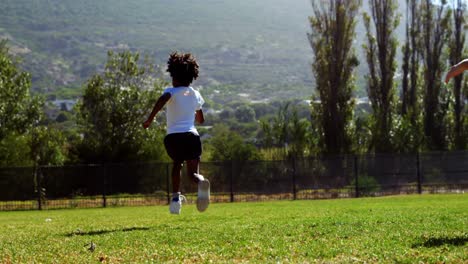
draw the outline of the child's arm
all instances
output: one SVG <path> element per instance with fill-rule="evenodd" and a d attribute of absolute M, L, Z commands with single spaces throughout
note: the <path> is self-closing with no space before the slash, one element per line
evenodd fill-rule
<path fill-rule="evenodd" d="M 464 71 L 468 69 L 468 59 L 464 59 L 466 60 L 463 60 L 457 64 L 451 67 L 445 78 L 445 82 L 448 83 L 451 78 L 455 77 L 460 74 Z"/>
<path fill-rule="evenodd" d="M 155 104 L 153 109 L 150 115 L 147 120 L 143 123 L 143 126 L 145 129 L 148 128 L 156 115 L 164 106 L 171 97 L 171 94 L 169 93 L 164 93 L 163 95 L 159 97 L 159 98 Z"/>
<path fill-rule="evenodd" d="M 196 110 L 195 116 L 195 120 L 199 123 L 197 124 L 203 124 L 204 122 L 204 117 L 203 112 L 200 108 L 200 110 Z"/>

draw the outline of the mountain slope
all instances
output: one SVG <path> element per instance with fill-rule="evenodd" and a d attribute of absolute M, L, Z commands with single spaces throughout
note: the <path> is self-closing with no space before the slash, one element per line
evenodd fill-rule
<path fill-rule="evenodd" d="M 307 47 L 306 34 L 308 13 L 305 9 L 307 0 L 297 2 L 303 4 L 289 5 L 290 0 L 246 1 L 240 2 L 228 0 L 204 0 L 201 5 L 198 1 L 178 0 L 139 0 L 135 1 L 109 0 L 92 1 L 54 0 L 8 0 L 2 2 L 0 12 L 0 34 L 13 38 L 13 44 L 32 51 L 27 57 L 28 67 L 34 71 L 46 68 L 40 77 L 54 79 L 54 85 L 66 85 L 87 78 L 95 69 L 96 65 L 101 66 L 105 62 L 107 50 L 127 48 L 155 56 L 158 63 L 162 63 L 171 50 L 193 51 L 200 59 L 201 63 L 210 77 L 223 82 L 250 82 L 242 74 L 249 73 L 253 67 L 265 72 L 272 64 L 284 67 L 301 58 Z M 223 71 L 229 67 L 232 76 L 227 76 Z M 245 65 L 247 70 L 242 70 Z"/>
<path fill-rule="evenodd" d="M 33 73 L 33 85 L 36 90 L 45 91 L 52 91 L 62 87 L 78 87 L 105 64 L 107 50 L 129 49 L 149 55 L 159 64 L 163 65 L 169 52 L 176 50 L 191 51 L 198 57 L 202 68 L 201 77 L 197 84 L 204 85 L 221 84 L 230 84 L 240 86 L 247 84 L 266 85 L 273 86 L 272 95 L 276 94 L 275 89 L 284 84 L 301 87 L 295 92 L 300 96 L 311 95 L 312 77 L 310 66 L 312 59 L 312 52 L 307 39 L 307 34 L 310 30 L 307 19 L 312 13 L 310 0 L 205 0 L 201 1 L 181 0 L 79 0 L 1 0 L 0 17 L 0 37 L 10 39 L 14 51 L 24 58 L 23 68 Z M 358 35 L 363 36 L 363 29 L 360 25 Z M 361 62 L 361 72 L 365 65 Z"/>

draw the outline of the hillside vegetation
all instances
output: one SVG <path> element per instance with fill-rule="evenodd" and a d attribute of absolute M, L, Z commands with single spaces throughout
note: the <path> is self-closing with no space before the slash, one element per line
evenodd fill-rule
<path fill-rule="evenodd" d="M 309 31 L 308 18 L 312 13 L 310 0 L 258 0 L 254 1 L 206 0 L 202 2 L 185 0 L 140 0 L 132 1 L 116 0 L 84 1 L 62 0 L 2 0 L 0 12 L 0 38 L 10 39 L 11 51 L 23 58 L 22 68 L 32 73 L 34 91 L 55 92 L 60 89 L 81 87 L 84 82 L 104 65 L 108 50 L 118 50 L 129 49 L 149 56 L 162 66 L 169 52 L 175 50 L 189 51 L 195 53 L 202 66 L 202 75 L 197 84 L 205 86 L 234 85 L 233 91 L 237 93 L 245 92 L 258 85 L 269 91 L 266 96 L 290 97 L 301 97 L 310 96 L 313 84 L 310 66 L 312 54 L 307 37 Z M 288 84 L 287 92 L 279 93 L 284 84 Z M 360 70 L 365 71 L 365 64 L 362 60 Z M 362 39 L 363 33 L 358 33 L 358 39 Z M 362 26 L 358 26 L 358 31 L 363 32 Z M 260 97 L 266 95 L 262 92 Z"/>
<path fill-rule="evenodd" d="M 0 13 L 0 33 L 3 38 L 8 38 L 14 46 L 13 50 L 25 57 L 24 67 L 34 75 L 34 88 L 53 89 L 59 86 L 79 85 L 105 63 L 107 50 L 124 49 L 135 50 L 154 57 L 161 65 L 171 50 L 193 51 L 199 59 L 204 71 L 201 83 L 227 83 L 234 84 L 254 82 L 264 83 L 272 81 L 287 82 L 291 81 L 302 82 L 308 78 L 309 72 L 307 65 L 308 55 L 304 56 L 309 50 L 306 34 L 308 25 L 307 17 L 311 9 L 307 0 L 296 1 L 293 5 L 289 0 L 248 1 L 210 0 L 202 2 L 177 0 L 173 1 L 164 0 L 154 1 L 147 0 L 125 1 L 105 0 L 101 1 L 43 0 L 34 1 L 24 0 L 8 0 L 2 2 Z"/>

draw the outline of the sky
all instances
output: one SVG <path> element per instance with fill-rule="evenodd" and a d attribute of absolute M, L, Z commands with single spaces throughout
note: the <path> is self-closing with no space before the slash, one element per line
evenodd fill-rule
<path fill-rule="evenodd" d="M 458 0 L 446 0 L 448 4 L 456 6 L 458 2 Z M 432 0 L 432 2 L 436 4 L 439 4 L 443 1 L 441 0 Z M 464 0 L 461 2 L 465 2 L 463 3 L 468 4 L 468 0 Z"/>

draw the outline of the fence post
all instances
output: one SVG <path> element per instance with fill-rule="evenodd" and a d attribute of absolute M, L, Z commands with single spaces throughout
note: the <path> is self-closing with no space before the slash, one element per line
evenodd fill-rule
<path fill-rule="evenodd" d="M 235 164 L 234 160 L 231 160 L 231 165 L 230 182 L 230 201 L 231 203 L 234 202 L 234 197 L 233 184 L 233 180 L 234 174 Z"/>
<path fill-rule="evenodd" d="M 167 196 L 167 203 L 169 206 L 171 197 L 170 184 L 170 167 L 169 169 L 170 163 L 166 163 L 166 180 Z"/>
<path fill-rule="evenodd" d="M 420 155 L 418 151 L 416 154 L 416 162 L 417 174 L 417 178 L 418 194 L 422 194 L 422 181 L 420 167 Z"/>
<path fill-rule="evenodd" d="M 293 166 L 292 176 L 293 192 L 293 200 L 296 200 L 297 199 L 296 192 L 297 194 L 296 187 L 296 159 L 294 156 L 292 160 Z"/>
<path fill-rule="evenodd" d="M 105 163 L 100 165 L 102 166 L 104 171 L 103 176 L 103 190 L 102 197 L 103 203 L 102 205 L 105 209 L 107 206 L 107 199 L 106 195 L 107 189 L 106 191 L 107 186 L 107 182 L 108 172 L 107 166 Z"/>
<path fill-rule="evenodd" d="M 354 155 L 354 167 L 355 185 L 355 197 L 358 198 L 359 198 L 359 176 L 358 159 L 357 155 Z"/>

